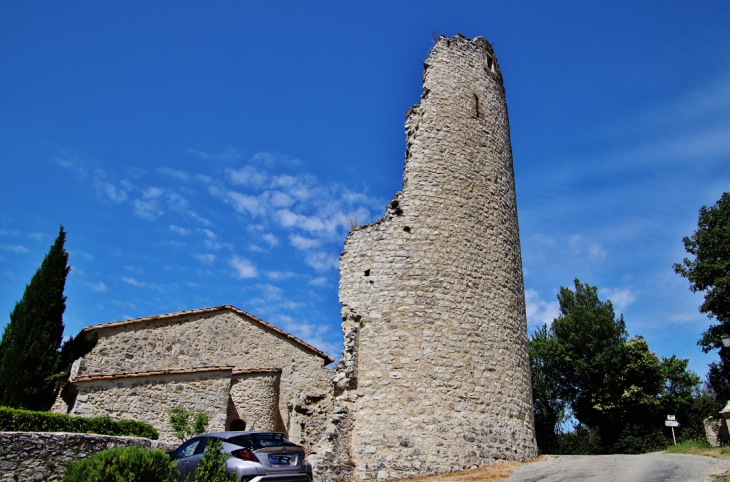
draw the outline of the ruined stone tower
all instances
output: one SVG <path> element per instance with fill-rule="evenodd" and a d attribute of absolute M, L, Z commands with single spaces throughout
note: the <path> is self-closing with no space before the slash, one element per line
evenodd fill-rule
<path fill-rule="evenodd" d="M 536 456 L 521 259 L 510 136 L 502 77 L 492 46 L 483 38 L 469 39 L 460 35 L 453 38 L 440 37 L 425 63 L 421 102 L 408 110 L 406 125 L 407 142 L 403 189 L 388 206 L 384 219 L 352 230 L 340 259 L 340 297 L 346 346 L 334 377 L 334 404 L 325 443 L 317 450 L 319 474 L 324 481 L 342 478 L 372 480 L 456 470 L 485 465 L 499 459 L 522 460 Z"/>

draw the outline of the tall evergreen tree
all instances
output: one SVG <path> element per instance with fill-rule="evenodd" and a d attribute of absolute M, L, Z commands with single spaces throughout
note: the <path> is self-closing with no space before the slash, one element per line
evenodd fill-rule
<path fill-rule="evenodd" d="M 21 300 L 16 304 L 0 341 L 0 405 L 35 410 L 47 410 L 53 402 L 54 387 L 53 376 L 58 372 L 60 359 L 59 349 L 64 331 L 63 318 L 66 298 L 63 294 L 66 278 L 70 270 L 68 263 L 68 254 L 64 248 L 66 234 L 62 225 L 58 235 L 42 263 L 27 286 Z"/>

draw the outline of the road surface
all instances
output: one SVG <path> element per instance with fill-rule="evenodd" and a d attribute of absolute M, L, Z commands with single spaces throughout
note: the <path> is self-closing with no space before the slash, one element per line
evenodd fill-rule
<path fill-rule="evenodd" d="M 547 456 L 546 460 L 519 466 L 505 482 L 566 482 L 570 481 L 621 482 L 663 482 L 667 481 L 678 482 L 709 482 L 714 481 L 713 475 L 726 474 L 730 472 L 730 458 L 713 458 L 701 456 L 659 452 L 655 453 L 638 455 L 562 456 Z"/>

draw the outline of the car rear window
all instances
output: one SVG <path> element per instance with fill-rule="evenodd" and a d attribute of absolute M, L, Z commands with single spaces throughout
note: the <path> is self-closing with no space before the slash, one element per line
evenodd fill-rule
<path fill-rule="evenodd" d="M 283 438 L 283 434 L 279 433 L 254 433 L 252 434 L 239 435 L 227 439 L 226 442 L 240 446 L 245 448 L 256 449 L 273 446 L 294 446 L 295 444 Z"/>

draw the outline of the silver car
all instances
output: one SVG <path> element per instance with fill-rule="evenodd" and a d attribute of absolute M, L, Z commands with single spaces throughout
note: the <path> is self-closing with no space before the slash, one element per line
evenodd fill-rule
<path fill-rule="evenodd" d="M 210 439 L 221 439 L 223 443 L 223 453 L 228 454 L 227 469 L 229 473 L 235 472 L 242 482 L 312 482 L 312 466 L 305 460 L 306 454 L 303 448 L 285 439 L 283 433 L 275 432 L 222 432 L 202 434 L 194 437 L 184 443 L 173 452 L 172 457 L 176 461 L 180 476 L 180 481 L 184 481 L 188 477 L 194 480 L 196 470 Z"/>

